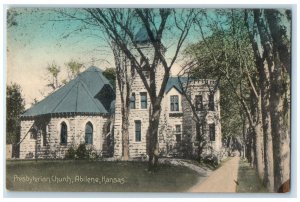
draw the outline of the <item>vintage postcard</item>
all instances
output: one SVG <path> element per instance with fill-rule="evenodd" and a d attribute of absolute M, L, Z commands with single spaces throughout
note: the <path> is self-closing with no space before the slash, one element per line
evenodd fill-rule
<path fill-rule="evenodd" d="M 163 192 L 181 193 L 185 192 L 208 193 L 279 193 L 290 192 L 291 157 L 291 42 L 292 10 L 291 6 L 279 8 L 170 8 L 149 8 L 53 7 L 20 7 L 8 6 L 6 13 L 7 58 L 6 109 L 6 188 L 8 192 Z"/>

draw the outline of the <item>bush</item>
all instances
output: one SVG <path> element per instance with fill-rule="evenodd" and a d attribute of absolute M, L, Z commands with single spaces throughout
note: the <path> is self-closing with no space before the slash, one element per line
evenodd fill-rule
<path fill-rule="evenodd" d="M 96 153 L 98 152 L 92 147 L 90 147 L 87 151 L 87 158 L 88 158 L 92 160 L 101 159 L 102 158 L 101 151 L 100 153 Z"/>
<path fill-rule="evenodd" d="M 90 159 L 92 160 L 101 159 L 101 152 L 99 153 L 96 152 L 98 151 L 94 149 L 93 146 L 89 145 L 87 147 L 87 145 L 83 143 L 79 145 L 77 149 L 76 150 L 74 146 L 71 146 L 67 151 L 65 157 L 65 159 Z"/>
<path fill-rule="evenodd" d="M 85 159 L 89 157 L 88 150 L 87 152 L 86 145 L 83 143 L 79 145 L 76 151 L 76 155 L 77 159 Z"/>
<path fill-rule="evenodd" d="M 66 156 L 65 154 L 65 159 L 75 159 L 76 151 L 72 145 L 67 151 Z"/>
<path fill-rule="evenodd" d="M 219 163 L 218 158 L 217 156 L 213 154 L 210 154 L 203 157 L 203 162 L 210 165 L 214 167 L 217 167 Z"/>

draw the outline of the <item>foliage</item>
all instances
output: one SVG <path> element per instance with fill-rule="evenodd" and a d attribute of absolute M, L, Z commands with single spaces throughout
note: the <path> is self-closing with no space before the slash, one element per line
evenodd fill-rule
<path fill-rule="evenodd" d="M 76 158 L 79 159 L 87 159 L 89 157 L 87 149 L 85 143 L 81 143 L 76 150 Z"/>
<path fill-rule="evenodd" d="M 18 23 L 16 19 L 17 15 L 18 15 L 17 11 L 12 9 L 8 9 L 7 12 L 7 27 L 9 28 L 13 26 L 17 26 L 18 24 Z"/>
<path fill-rule="evenodd" d="M 210 155 L 205 155 L 202 160 L 203 162 L 204 163 L 214 167 L 215 169 L 219 164 L 219 160 L 217 156 L 213 154 L 208 154 Z"/>
<path fill-rule="evenodd" d="M 53 91 L 60 87 L 60 83 L 58 79 L 58 77 L 61 71 L 59 66 L 54 62 L 50 63 L 52 64 L 48 64 L 47 69 L 47 75 L 49 75 L 48 81 L 50 82 L 47 85 L 47 86 L 52 88 Z"/>
<path fill-rule="evenodd" d="M 24 112 L 25 106 L 24 98 L 22 96 L 22 92 L 21 88 L 18 84 L 14 83 L 9 85 L 8 85 L 6 89 L 6 111 L 7 115 L 6 120 L 6 132 L 7 130 L 6 143 L 9 144 L 14 144 L 18 142 L 20 137 L 20 115 Z"/>
<path fill-rule="evenodd" d="M 103 71 L 103 75 L 108 79 L 110 83 L 113 87 L 114 91 L 116 87 L 116 69 L 114 68 L 108 68 Z"/>
<path fill-rule="evenodd" d="M 204 39 L 194 44 L 189 45 L 185 50 L 184 53 L 187 59 L 187 63 L 191 68 L 187 71 L 192 79 L 220 79 L 220 84 L 219 88 L 221 93 L 220 101 L 221 111 L 221 118 L 222 132 L 223 136 L 234 136 L 243 134 L 244 116 L 241 105 L 236 94 L 237 90 L 240 94 L 242 93 L 245 98 L 249 97 L 248 83 L 249 83 L 246 72 L 248 72 L 252 78 L 251 69 L 245 70 L 248 67 L 253 67 L 253 55 L 249 40 L 247 35 L 247 31 L 243 24 L 242 12 L 237 10 L 233 10 L 231 15 L 230 11 L 220 10 L 215 14 L 217 19 L 223 18 L 223 21 L 212 22 L 214 20 L 207 18 L 206 21 L 206 25 L 201 24 L 201 19 L 195 24 Z M 204 30 L 209 30 L 207 35 L 205 35 Z"/>
<path fill-rule="evenodd" d="M 95 160 L 100 159 L 102 158 L 101 153 L 99 153 L 91 146 L 89 145 L 88 147 L 85 143 L 81 143 L 76 149 L 74 145 L 73 145 L 69 147 L 65 155 L 65 159 L 76 159 L 80 160 L 85 159 Z"/>
<path fill-rule="evenodd" d="M 73 60 L 72 60 L 70 61 L 66 64 L 66 65 L 68 73 L 69 80 L 74 79 L 80 72 L 83 67 L 84 67 L 83 64 Z"/>
<path fill-rule="evenodd" d="M 76 154 L 76 150 L 75 150 L 74 146 L 73 146 L 69 147 L 69 149 L 67 151 L 66 156 L 65 154 L 65 159 L 75 159 Z"/>

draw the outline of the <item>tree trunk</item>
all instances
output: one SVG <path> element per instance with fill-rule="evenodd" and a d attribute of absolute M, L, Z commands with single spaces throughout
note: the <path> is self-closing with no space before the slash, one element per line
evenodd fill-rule
<path fill-rule="evenodd" d="M 273 40 L 274 46 L 277 49 L 279 58 L 281 63 L 289 75 L 291 74 L 291 49 L 290 45 L 291 25 L 290 21 L 288 19 L 286 12 L 291 10 L 285 10 L 285 14 L 283 8 L 282 10 L 276 9 L 266 9 L 265 11 L 265 15 L 267 19 L 268 23 L 268 26 Z M 290 31 L 290 33 L 287 32 Z"/>
<path fill-rule="evenodd" d="M 129 137 L 128 124 L 129 126 L 128 117 L 128 111 L 122 107 L 122 159 L 126 161 L 129 160 Z"/>
<path fill-rule="evenodd" d="M 264 172 L 264 152 L 263 135 L 262 114 L 261 107 L 262 99 L 260 90 L 258 91 L 257 92 L 257 96 L 252 90 L 250 95 L 251 97 L 251 109 L 252 117 L 254 118 L 252 123 L 251 124 L 253 128 L 254 132 L 255 148 L 254 146 L 255 154 L 255 164 L 256 170 L 260 179 L 263 180 Z"/>
<path fill-rule="evenodd" d="M 270 109 L 272 133 L 273 137 L 274 175 L 274 187 L 276 192 L 284 184 L 289 184 L 290 176 L 290 119 L 290 93 L 289 91 L 290 83 L 289 83 L 291 63 L 290 36 L 287 32 L 291 22 L 285 19 L 287 15 L 278 10 L 270 9 L 272 10 L 265 10 L 265 15 L 267 19 L 268 25 L 273 41 L 273 47 L 272 51 L 273 59 L 273 65 L 270 69 L 271 84 L 270 101 Z"/>
<path fill-rule="evenodd" d="M 288 92 L 286 78 L 287 74 L 281 66 L 279 60 L 278 54 L 275 50 L 274 59 L 275 57 L 275 63 L 273 71 L 271 73 L 271 82 L 270 105 L 271 125 L 272 129 L 273 141 L 274 170 L 274 188 L 276 192 L 282 184 L 290 179 L 290 145 L 289 122 L 289 112 L 290 114 L 289 104 L 286 96 Z"/>
<path fill-rule="evenodd" d="M 264 134 L 264 160 L 265 168 L 264 183 L 268 189 L 270 191 L 274 191 L 274 174 L 273 153 L 273 147 L 272 142 L 273 144 L 271 129 L 271 124 L 269 115 L 269 111 L 265 111 L 263 116 Z"/>
<path fill-rule="evenodd" d="M 148 170 L 151 171 L 155 171 L 157 167 L 159 154 L 158 135 L 158 131 L 160 116 L 161 111 L 160 106 L 161 105 L 153 105 L 153 107 L 150 116 L 148 132 L 149 138 L 148 137 L 149 142 L 148 147 L 149 160 L 148 165 Z"/>
<path fill-rule="evenodd" d="M 259 124 L 258 122 L 255 126 L 255 147 L 256 167 L 257 172 L 260 179 L 263 180 L 264 172 L 264 155 L 263 138 L 263 133 L 261 120 L 259 120 Z M 257 112 L 260 113 L 262 112 Z"/>
<path fill-rule="evenodd" d="M 274 191 L 274 184 L 273 153 L 272 136 L 270 114 L 269 102 L 270 96 L 270 85 L 269 87 L 270 78 L 269 74 L 268 67 L 264 66 L 264 68 L 260 67 L 259 73 L 260 81 L 260 85 L 262 97 L 262 121 L 263 125 L 264 141 L 264 162 L 265 166 L 264 175 L 264 183 L 268 189 L 270 191 Z"/>

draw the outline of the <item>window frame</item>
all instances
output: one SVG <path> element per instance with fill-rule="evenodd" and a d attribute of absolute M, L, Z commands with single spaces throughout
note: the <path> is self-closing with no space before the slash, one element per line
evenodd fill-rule
<path fill-rule="evenodd" d="M 147 109 L 148 105 L 147 101 L 148 97 L 147 96 L 147 92 L 140 92 L 140 103 L 141 109 Z M 143 98 L 145 99 L 142 99 Z"/>
<path fill-rule="evenodd" d="M 170 111 L 173 112 L 179 112 L 179 96 L 177 95 L 170 95 Z"/>
<path fill-rule="evenodd" d="M 135 122 L 135 142 L 141 142 L 142 125 L 141 120 L 137 120 L 133 121 Z M 140 127 L 137 127 L 138 126 Z"/>
<path fill-rule="evenodd" d="M 134 93 L 132 93 L 130 99 L 130 109 L 136 109 L 136 94 Z"/>
<path fill-rule="evenodd" d="M 88 145 L 93 145 L 93 137 L 94 133 L 93 135 L 94 131 L 93 125 L 90 121 L 86 123 L 85 126 L 85 144 Z M 87 126 L 91 127 L 91 132 L 88 132 L 87 134 Z M 90 135 L 90 137 L 91 138 L 87 139 L 87 135 Z M 87 141 L 87 140 L 91 140 L 91 142 Z"/>
<path fill-rule="evenodd" d="M 67 122 L 62 121 L 64 122 L 61 122 L 60 127 L 60 145 L 67 145 L 68 139 L 68 127 L 66 123 Z M 64 142 L 63 140 L 64 138 Z"/>
<path fill-rule="evenodd" d="M 216 132 L 215 127 L 215 123 L 211 123 L 213 124 L 209 124 L 209 138 L 211 142 L 214 142 L 216 138 L 215 139 L 216 133 L 215 135 Z"/>
<path fill-rule="evenodd" d="M 214 93 L 210 93 L 208 96 L 208 102 L 209 100 L 208 105 L 209 112 L 210 111 L 215 111 L 214 96 L 215 98 Z"/>
<path fill-rule="evenodd" d="M 176 124 L 175 127 L 175 134 L 176 142 L 179 143 L 182 141 L 182 125 L 180 124 Z M 179 129 L 179 130 L 176 129 L 180 128 Z"/>
<path fill-rule="evenodd" d="M 195 105 L 196 111 L 202 111 L 203 109 L 203 95 L 195 95 Z M 197 99 L 200 98 L 202 99 Z M 200 104 L 200 108 L 199 106 Z"/>
<path fill-rule="evenodd" d="M 204 123 L 202 123 L 196 122 L 196 136 L 195 141 L 198 141 L 199 143 L 201 135 L 204 135 L 204 125 L 205 127 Z"/>
<path fill-rule="evenodd" d="M 47 146 L 48 142 L 47 141 L 47 133 L 42 131 L 42 138 L 43 144 L 42 144 L 44 147 Z"/>

